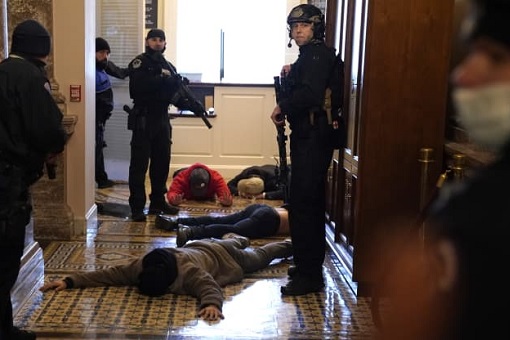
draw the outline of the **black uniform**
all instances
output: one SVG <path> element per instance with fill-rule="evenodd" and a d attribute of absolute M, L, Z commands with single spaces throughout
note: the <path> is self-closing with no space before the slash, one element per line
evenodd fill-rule
<path fill-rule="evenodd" d="M 138 56 L 130 62 L 129 67 L 130 80 L 129 85 L 130 95 L 134 103 L 133 111 L 130 115 L 128 125 L 132 131 L 131 148 L 131 157 L 129 171 L 129 186 L 130 192 L 129 203 L 133 217 L 142 213 L 146 202 L 145 183 L 145 176 L 150 163 L 149 175 L 151 183 L 150 204 L 149 209 L 158 209 L 166 205 L 165 196 L 167 191 L 166 182 L 168 178 L 171 154 L 171 143 L 172 129 L 169 119 L 168 110 L 171 100 L 177 89 L 178 84 L 174 76 L 165 76 L 161 70 L 169 70 L 171 74 L 176 74 L 176 68 L 163 57 L 161 53 L 147 48 L 146 52 Z"/>
<path fill-rule="evenodd" d="M 25 244 L 25 226 L 29 223 L 32 209 L 29 194 L 29 186 L 41 177 L 45 160 L 49 154 L 62 152 L 66 141 L 66 135 L 61 124 L 63 115 L 51 96 L 49 83 L 45 75 L 43 62 L 18 55 L 12 55 L 0 63 L 0 339 L 14 339 L 12 308 L 10 297 L 10 291 L 17 279 L 20 268 L 20 262 Z"/>
<path fill-rule="evenodd" d="M 96 62 L 96 133 L 95 156 L 95 180 L 98 184 L 99 187 L 108 182 L 108 176 L 105 170 L 104 155 L 103 149 L 106 145 L 104 137 L 105 127 L 106 122 L 110 117 L 114 106 L 112 86 L 108 75 L 121 79 L 128 77 L 128 68 L 120 68 L 112 62 L 108 61 L 106 65 Z"/>
<path fill-rule="evenodd" d="M 325 92 L 335 59 L 335 50 L 328 47 L 321 41 L 317 40 L 300 47 L 298 59 L 292 66 L 287 80 L 291 86 L 291 94 L 289 98 L 283 98 L 279 103 L 282 113 L 286 114 L 291 132 L 290 137 L 290 158 L 292 166 L 292 174 L 290 178 L 289 220 L 294 254 L 294 262 L 301 276 L 315 282 L 323 282 L 322 269 L 326 248 L 325 233 L 325 190 L 327 171 L 333 155 L 333 147 L 330 141 L 332 130 L 328 123 L 326 113 L 322 108 L 324 102 Z"/>

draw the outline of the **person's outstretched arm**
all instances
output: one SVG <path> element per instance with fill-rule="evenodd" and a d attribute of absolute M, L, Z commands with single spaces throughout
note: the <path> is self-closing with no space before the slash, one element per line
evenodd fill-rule
<path fill-rule="evenodd" d="M 119 79 L 125 79 L 129 74 L 129 68 L 123 68 L 119 67 L 111 61 L 108 61 L 105 71 L 108 75 L 112 76 Z"/>
<path fill-rule="evenodd" d="M 200 305 L 198 316 L 199 317 L 207 321 L 217 321 L 224 318 L 222 312 L 223 296 L 223 292 L 221 287 L 212 276 L 212 275 L 203 269 L 195 266 L 190 266 L 188 267 L 181 267 L 184 285 L 183 286 L 184 292 L 196 297 L 199 301 Z"/>
<path fill-rule="evenodd" d="M 45 283 L 39 290 L 43 292 L 53 289 L 60 291 L 66 289 L 90 287 L 123 286 L 137 285 L 138 275 L 141 270 L 141 259 L 138 259 L 128 264 L 117 266 L 101 270 L 73 274 L 63 280 L 57 280 Z"/>

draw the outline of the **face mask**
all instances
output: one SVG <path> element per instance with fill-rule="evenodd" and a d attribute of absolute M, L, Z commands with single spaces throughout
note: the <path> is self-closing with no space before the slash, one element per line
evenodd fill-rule
<path fill-rule="evenodd" d="M 470 89 L 456 89 L 453 93 L 453 97 L 457 111 L 457 120 L 460 125 L 465 128 L 472 141 L 482 146 L 494 151 L 500 150 L 510 139 L 510 83 L 499 84 Z"/>

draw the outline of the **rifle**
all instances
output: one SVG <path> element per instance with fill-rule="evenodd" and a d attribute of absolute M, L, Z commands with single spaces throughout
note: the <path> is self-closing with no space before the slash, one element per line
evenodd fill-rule
<path fill-rule="evenodd" d="M 171 76 L 175 78 L 177 82 L 178 88 L 170 102 L 181 110 L 188 110 L 192 112 L 197 116 L 200 117 L 208 128 L 211 129 L 212 127 L 206 116 L 207 113 L 202 103 L 198 100 L 195 97 L 188 87 L 189 80 L 186 78 L 184 78 L 179 74 L 173 71 L 173 68 L 171 68 Z"/>
<path fill-rule="evenodd" d="M 278 185 L 283 191 L 284 199 L 284 203 L 288 203 L 289 198 L 288 179 L 288 172 L 286 145 L 287 137 L 285 133 L 285 124 L 275 126 L 277 129 L 277 139 L 279 155 L 279 166 L 277 171 L 278 181 Z M 277 104 L 281 99 L 289 96 L 289 89 L 286 77 L 274 76 L 274 84 L 276 99 Z M 285 113 L 282 112 L 282 119 L 285 120 Z"/>
<path fill-rule="evenodd" d="M 188 110 L 192 112 L 203 120 L 206 126 L 211 130 L 212 126 L 206 116 L 206 111 L 202 103 L 198 100 L 195 97 L 189 89 L 187 85 L 188 81 L 179 74 L 171 70 L 172 77 L 175 78 L 178 85 L 178 89 L 174 95 L 171 99 L 171 103 L 176 106 L 181 110 Z M 124 105 L 123 110 L 132 118 L 132 122 L 134 122 L 137 114 L 134 109 L 129 107 L 128 105 Z M 135 126 L 128 121 L 128 129 L 132 130 Z"/>

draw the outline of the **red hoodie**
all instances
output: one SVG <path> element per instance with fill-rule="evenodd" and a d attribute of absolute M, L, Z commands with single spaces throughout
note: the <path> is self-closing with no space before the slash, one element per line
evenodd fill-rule
<path fill-rule="evenodd" d="M 214 199 L 218 197 L 230 198 L 221 203 L 226 206 L 232 206 L 232 196 L 226 182 L 219 172 L 210 168 L 203 164 L 199 163 L 195 163 L 186 169 L 178 173 L 173 179 L 167 194 L 167 199 L 170 204 L 175 205 L 175 200 L 178 195 L 182 195 L 183 199 L 190 200 L 198 199 L 192 196 L 189 178 L 192 171 L 196 168 L 203 168 L 209 173 L 210 177 L 205 197 L 200 199 Z M 229 200 L 230 204 L 224 204 Z"/>

